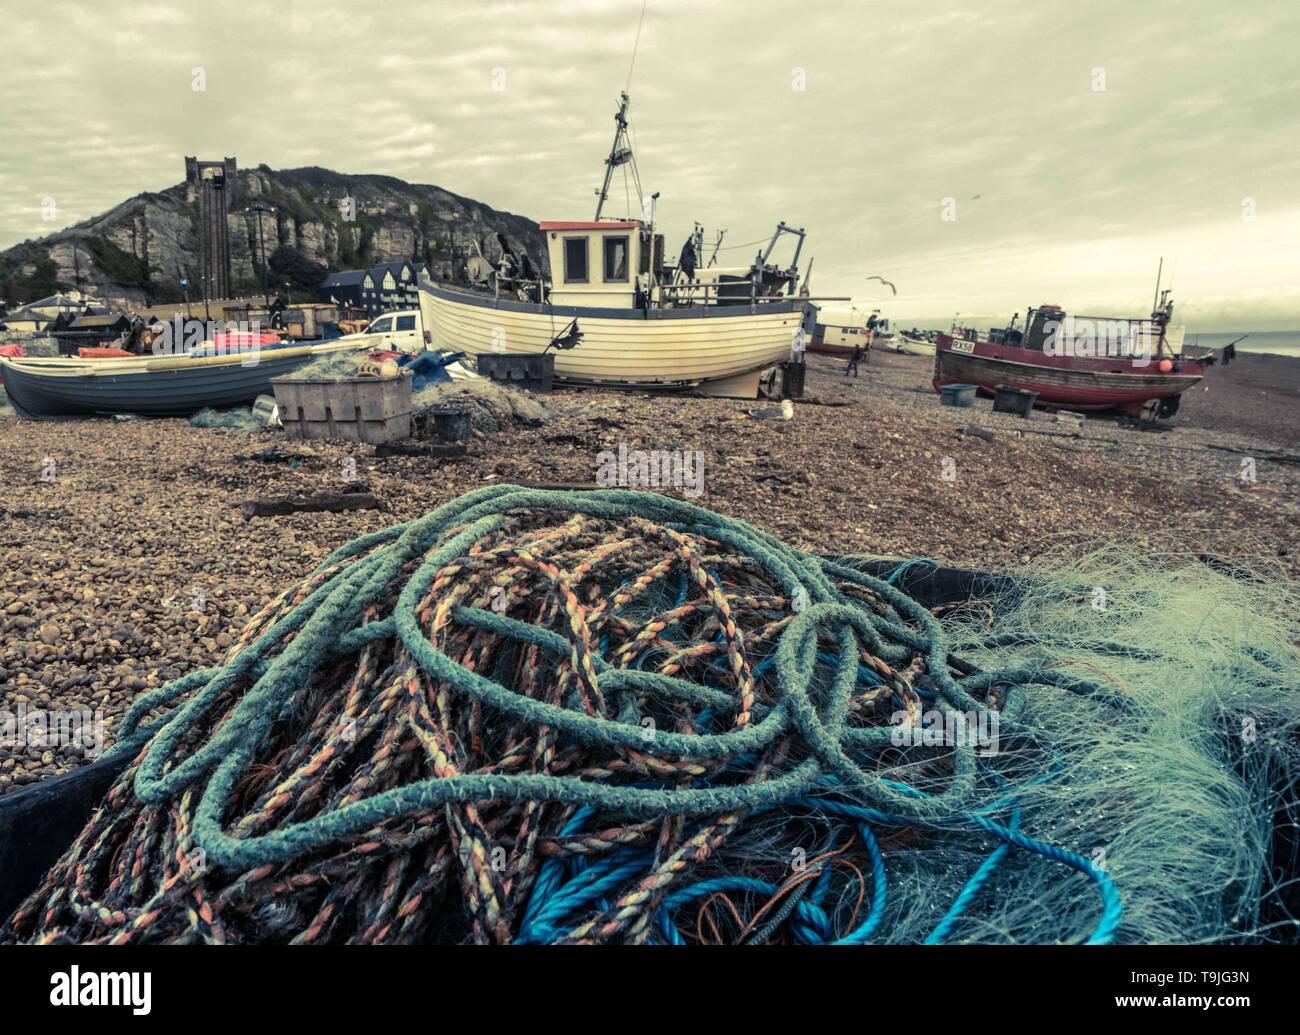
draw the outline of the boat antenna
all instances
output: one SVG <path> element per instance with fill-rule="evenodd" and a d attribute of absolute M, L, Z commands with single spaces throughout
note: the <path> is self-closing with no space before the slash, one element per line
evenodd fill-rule
<path fill-rule="evenodd" d="M 726 232 L 725 228 L 718 231 L 711 256 L 707 264 L 708 268 L 714 266 L 717 260 L 718 252 Z"/>
<path fill-rule="evenodd" d="M 643 0 L 643 4 L 630 63 L 626 89 L 620 94 L 619 109 L 615 116 L 616 132 L 609 156 L 606 160 L 603 184 L 598 196 L 598 202 L 594 219 L 600 221 L 604 205 L 608 198 L 610 184 L 615 168 L 624 165 L 633 160 L 633 153 L 628 136 L 628 126 L 627 113 L 630 103 L 630 86 L 643 23 L 648 0 Z M 638 174 L 637 181 L 639 201 L 641 199 L 641 188 Z"/>
<path fill-rule="evenodd" d="M 1161 257 L 1159 262 L 1156 286 L 1153 298 L 1152 312 L 1155 313 L 1159 305 L 1159 294 L 1163 268 L 1163 257 Z"/>

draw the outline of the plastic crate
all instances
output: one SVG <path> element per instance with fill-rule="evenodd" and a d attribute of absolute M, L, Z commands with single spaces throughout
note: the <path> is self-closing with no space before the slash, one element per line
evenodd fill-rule
<path fill-rule="evenodd" d="M 1029 417 L 1038 393 L 1013 386 L 998 384 L 995 391 L 994 412 L 1013 414 L 1022 418 Z"/>
<path fill-rule="evenodd" d="M 271 379 L 286 437 L 292 440 L 329 438 L 364 442 L 372 445 L 383 444 L 409 437 L 411 428 L 412 394 L 412 374 L 408 371 L 385 377 L 362 377 L 316 380 L 287 375 Z"/>
<path fill-rule="evenodd" d="M 476 365 L 479 375 L 507 386 L 525 389 L 532 392 L 542 394 L 552 392 L 555 354 L 503 354 L 481 353 L 476 356 Z"/>

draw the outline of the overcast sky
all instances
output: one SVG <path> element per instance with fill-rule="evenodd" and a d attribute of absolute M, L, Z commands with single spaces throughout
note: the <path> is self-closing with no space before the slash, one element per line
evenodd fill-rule
<path fill-rule="evenodd" d="M 738 246 L 766 237 L 779 219 L 807 228 L 814 294 L 849 294 L 904 323 L 992 319 L 1043 301 L 1104 315 L 1142 315 L 1149 306 L 1159 257 L 1172 277 L 1179 317 L 1194 330 L 1300 328 L 1300 4 L 1293 0 L 1033 0 L 650 0 L 631 82 L 634 139 L 644 188 L 661 192 L 659 215 L 674 254 L 696 219 Z M 394 0 L 378 5 L 306 0 L 135 3 L 54 1 L 6 17 L 6 59 L 0 63 L 0 247 L 94 215 L 129 196 L 180 182 L 186 153 L 282 168 L 311 165 L 430 183 L 536 219 L 591 218 L 619 92 L 626 84 L 642 0 Z M 899 295 L 865 278 L 872 273 L 894 281 Z M 53 223 L 41 219 L 46 197 L 58 206 Z M 749 259 L 752 247 L 725 252 L 728 262 Z M 625 208 L 621 176 L 614 193 L 616 215 Z"/>

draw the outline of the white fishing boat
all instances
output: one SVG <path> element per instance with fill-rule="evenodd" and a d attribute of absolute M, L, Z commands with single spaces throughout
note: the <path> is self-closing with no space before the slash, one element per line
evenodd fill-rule
<path fill-rule="evenodd" d="M 924 337 L 913 335 L 901 330 L 896 336 L 897 351 L 908 355 L 919 356 L 934 356 L 936 352 L 936 344 Z"/>
<path fill-rule="evenodd" d="M 555 354 L 554 378 L 562 383 L 624 388 L 695 388 L 710 394 L 755 398 L 762 373 L 789 359 L 809 296 L 797 290 L 797 264 L 805 231 L 780 222 L 768 246 L 747 266 L 722 267 L 703 263 L 703 230 L 698 224 L 674 265 L 664 262 L 664 236 L 655 225 L 655 195 L 641 211 L 649 218 L 601 218 L 614 169 L 635 163 L 626 133 L 629 98 L 624 92 L 616 117 L 616 131 L 594 220 L 540 222 L 548 250 L 551 279 L 521 280 L 514 262 L 504 262 L 495 270 L 477 270 L 483 291 L 420 281 L 422 316 L 433 347 L 470 354 Z M 773 259 L 777 248 L 788 236 L 797 241 L 791 262 L 784 267 Z"/>
<path fill-rule="evenodd" d="M 859 309 L 836 309 L 821 307 L 811 307 L 814 311 L 813 328 L 807 348 L 808 352 L 844 358 L 851 355 L 856 347 L 864 352 L 870 350 L 872 339 L 872 328 L 868 326 L 869 314 Z"/>

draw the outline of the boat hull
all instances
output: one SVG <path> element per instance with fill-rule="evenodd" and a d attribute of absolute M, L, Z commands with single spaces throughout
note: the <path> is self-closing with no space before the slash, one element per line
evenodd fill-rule
<path fill-rule="evenodd" d="M 59 360 L 0 361 L 5 391 L 19 414 L 30 419 L 49 419 L 129 413 L 149 417 L 189 416 L 206 407 L 218 408 L 250 404 L 260 394 L 272 394 L 271 378 L 294 372 L 322 353 L 316 348 L 292 348 L 279 357 L 270 349 L 261 350 L 253 362 L 246 356 L 228 356 L 205 359 Z"/>
<path fill-rule="evenodd" d="M 1178 362 L 1179 369 L 1161 373 L 1154 360 L 1141 364 L 1128 359 L 1052 356 L 1033 350 L 960 339 L 942 333 L 937 337 L 933 386 L 937 390 L 948 384 L 975 384 L 987 392 L 995 392 L 997 385 L 1009 385 L 1038 393 L 1037 404 L 1093 411 L 1114 410 L 1136 416 L 1152 401 L 1175 398 L 1202 380 L 1206 364 L 1188 359 Z"/>
<path fill-rule="evenodd" d="M 898 351 L 904 354 L 915 356 L 935 356 L 937 347 L 932 342 L 903 338 L 898 339 Z"/>
<path fill-rule="evenodd" d="M 434 348 L 480 354 L 540 354 L 576 319 L 582 338 L 574 349 L 553 350 L 557 382 L 622 388 L 689 387 L 728 380 L 788 361 L 805 302 L 798 298 L 762 303 L 752 313 L 748 305 L 700 306 L 675 309 L 615 309 L 536 305 L 454 291 L 425 282 L 420 285 L 422 314 Z"/>
<path fill-rule="evenodd" d="M 807 346 L 807 352 L 841 358 L 848 358 L 852 352 L 852 346 L 829 344 L 822 340 L 815 340 Z"/>

